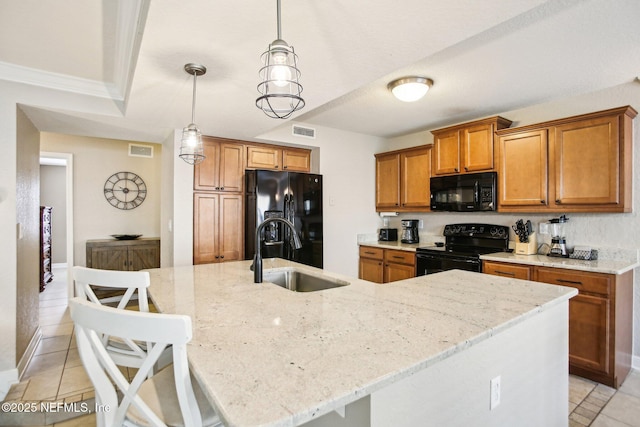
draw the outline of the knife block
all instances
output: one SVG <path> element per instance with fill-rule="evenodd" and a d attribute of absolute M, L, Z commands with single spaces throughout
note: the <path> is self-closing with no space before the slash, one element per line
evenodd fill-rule
<path fill-rule="evenodd" d="M 516 242 L 515 253 L 521 255 L 531 255 L 537 253 L 537 237 L 535 232 L 528 236 L 530 240 L 526 243 Z"/>

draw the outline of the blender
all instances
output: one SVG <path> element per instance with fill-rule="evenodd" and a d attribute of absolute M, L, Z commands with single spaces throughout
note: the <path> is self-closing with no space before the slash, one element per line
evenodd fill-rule
<path fill-rule="evenodd" d="M 554 218 L 548 221 L 550 224 L 552 237 L 550 250 L 547 254 L 548 256 L 559 257 L 568 257 L 569 255 L 567 251 L 566 244 L 565 230 L 564 229 L 565 223 L 570 219 L 565 216 L 566 215 L 562 215 L 558 218 Z"/>

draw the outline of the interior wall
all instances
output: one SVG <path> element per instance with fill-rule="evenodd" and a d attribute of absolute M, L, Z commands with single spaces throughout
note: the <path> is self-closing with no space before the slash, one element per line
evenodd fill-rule
<path fill-rule="evenodd" d="M 51 243 L 52 249 L 52 263 L 57 264 L 65 264 L 67 261 L 66 247 L 67 243 L 66 208 L 66 166 L 50 165 L 40 165 L 40 204 L 43 206 L 48 206 L 52 207 L 52 239 Z"/>
<path fill-rule="evenodd" d="M 86 265 L 86 241 L 92 239 L 110 239 L 112 234 L 141 234 L 145 237 L 160 237 L 161 169 L 161 161 L 162 151 L 159 145 L 155 146 L 153 158 L 128 156 L 129 141 L 67 135 L 43 132 L 41 136 L 41 149 L 45 151 L 73 153 L 74 162 L 74 265 Z M 111 175 L 123 171 L 137 173 L 145 182 L 147 189 L 147 196 L 142 204 L 135 209 L 127 210 L 118 209 L 110 205 L 104 196 L 104 184 Z"/>
<path fill-rule="evenodd" d="M 595 248 L 619 248 L 638 253 L 640 237 L 640 192 L 633 190 L 633 212 L 610 214 L 566 214 L 570 219 L 566 227 L 567 246 L 583 245 Z M 626 84 L 597 92 L 497 114 L 514 121 L 512 127 L 523 126 L 566 117 L 628 105 L 640 111 L 640 83 L 633 81 Z M 400 228 L 400 219 L 422 219 L 424 227 L 419 233 L 442 235 L 444 225 L 450 223 L 479 222 L 511 226 L 519 219 L 530 220 L 536 225 L 558 216 L 559 213 L 540 214 L 486 213 L 439 213 L 432 212 L 419 214 L 402 214 L 390 220 L 390 226 Z M 640 269 L 634 269 L 634 366 L 640 369 Z M 434 142 L 430 132 L 423 131 L 390 140 L 383 151 Z M 634 142 L 633 153 L 633 189 L 640 189 L 640 125 L 640 117 L 634 120 L 633 138 Z M 539 243 L 550 241 L 550 235 L 539 237 Z M 515 240 L 515 235 L 511 232 L 511 240 Z M 378 227 L 382 226 L 382 221 L 378 220 Z"/>
<path fill-rule="evenodd" d="M 17 254 L 17 276 L 16 319 L 15 364 L 22 357 L 38 327 L 39 321 L 39 314 L 40 252 L 39 247 L 40 243 L 39 156 L 39 132 L 22 111 L 17 107 L 17 129 L 18 133 L 16 159 L 17 170 L 16 179 L 16 216 L 18 225 Z"/>

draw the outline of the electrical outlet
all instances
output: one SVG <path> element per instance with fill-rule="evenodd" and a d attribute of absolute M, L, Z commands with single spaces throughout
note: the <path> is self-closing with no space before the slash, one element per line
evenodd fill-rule
<path fill-rule="evenodd" d="M 494 409 L 500 404 L 501 396 L 501 376 L 498 376 L 490 380 L 490 410 Z"/>

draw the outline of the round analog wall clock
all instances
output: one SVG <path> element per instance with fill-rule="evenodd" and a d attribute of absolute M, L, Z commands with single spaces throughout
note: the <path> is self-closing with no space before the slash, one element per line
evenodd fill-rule
<path fill-rule="evenodd" d="M 136 208 L 145 200 L 147 192 L 146 184 L 142 178 L 136 174 L 131 172 L 118 172 L 109 177 L 105 183 L 104 188 L 104 194 L 107 201 L 113 206 L 119 209 L 127 210 Z"/>

